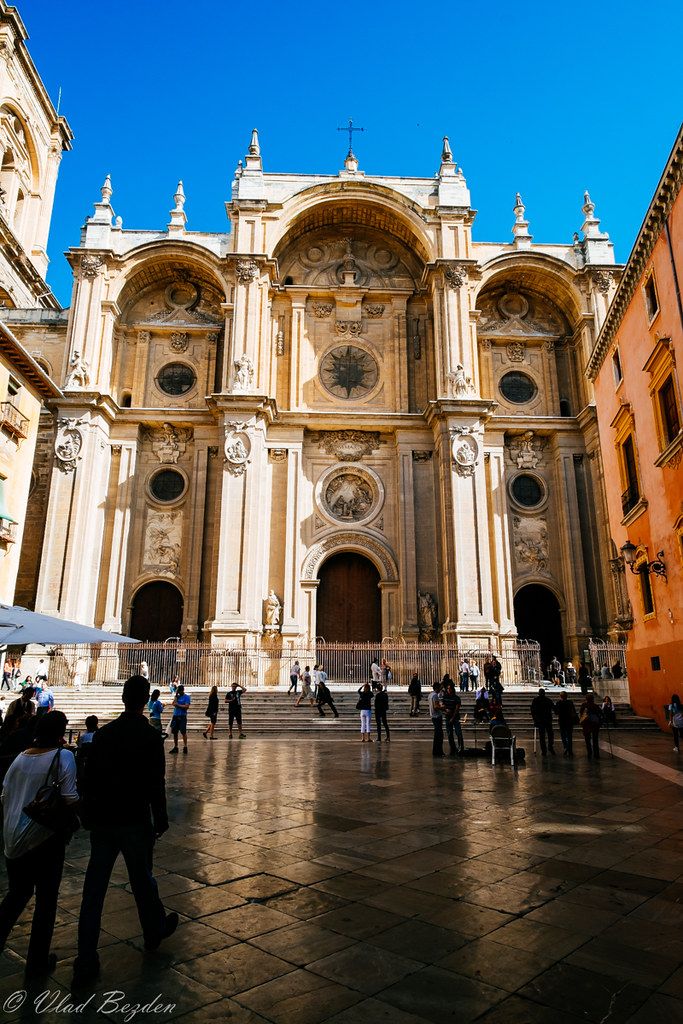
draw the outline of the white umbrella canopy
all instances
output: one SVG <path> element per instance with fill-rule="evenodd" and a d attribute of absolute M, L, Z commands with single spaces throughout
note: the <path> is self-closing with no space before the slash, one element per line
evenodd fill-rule
<path fill-rule="evenodd" d="M 115 643 L 139 643 L 135 639 L 86 626 L 79 623 L 30 611 L 22 607 L 0 604 L 0 646 L 37 644 L 46 645 Z"/>

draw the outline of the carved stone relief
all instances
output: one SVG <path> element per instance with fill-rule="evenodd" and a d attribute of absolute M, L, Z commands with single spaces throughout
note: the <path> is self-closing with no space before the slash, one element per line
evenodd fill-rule
<path fill-rule="evenodd" d="M 286 448 L 270 448 L 269 453 L 270 461 L 276 463 L 283 462 L 287 460 L 288 452 Z"/>
<path fill-rule="evenodd" d="M 192 439 L 193 433 L 192 428 L 176 427 L 169 423 L 164 423 L 161 428 L 154 428 L 142 427 L 141 432 L 143 440 L 149 443 L 153 452 L 161 464 L 177 464 L 181 456 L 185 453 L 187 444 Z"/>
<path fill-rule="evenodd" d="M 144 568 L 168 575 L 177 575 L 179 568 L 182 545 L 182 511 L 165 512 L 148 509 L 144 546 Z"/>
<path fill-rule="evenodd" d="M 461 477 L 469 477 L 473 475 L 478 461 L 479 453 L 479 444 L 468 428 L 460 428 L 452 431 L 452 456 L 454 469 Z"/>
<path fill-rule="evenodd" d="M 613 280 L 612 272 L 606 271 L 593 271 L 593 280 L 598 291 L 605 295 L 608 293 Z"/>
<path fill-rule="evenodd" d="M 461 398 L 474 391 L 472 380 L 465 372 L 464 368 L 461 364 L 457 364 L 456 369 L 448 374 L 449 390 L 452 397 Z"/>
<path fill-rule="evenodd" d="M 323 491 L 323 501 L 326 509 L 332 517 L 341 522 L 354 522 L 365 519 L 372 509 L 374 502 L 374 497 L 372 488 L 360 473 L 346 472 L 336 476 L 329 481 Z"/>
<path fill-rule="evenodd" d="M 353 531 L 336 533 L 315 544 L 305 558 L 302 574 L 303 580 L 313 580 L 317 578 L 319 566 L 328 553 L 337 550 L 360 550 L 373 554 L 382 567 L 382 577 L 385 582 L 398 582 L 398 569 L 392 554 L 384 545 L 370 536 Z"/>
<path fill-rule="evenodd" d="M 515 362 L 524 363 L 526 356 L 526 345 L 522 342 L 511 342 L 506 347 L 506 351 L 508 358 L 511 362 Z"/>
<path fill-rule="evenodd" d="M 179 353 L 185 352 L 189 345 L 189 334 L 186 332 L 173 332 L 170 337 L 170 346 L 173 351 Z"/>
<path fill-rule="evenodd" d="M 248 284 L 258 276 L 259 272 L 258 264 L 254 260 L 244 259 L 239 259 L 236 264 L 235 269 L 237 280 L 244 284 Z"/>
<path fill-rule="evenodd" d="M 421 462 L 430 461 L 433 456 L 433 452 L 428 450 L 413 450 L 412 455 L 413 461 L 417 462 Z"/>
<path fill-rule="evenodd" d="M 457 289 L 461 287 L 467 282 L 468 276 L 468 269 L 466 264 L 465 264 L 456 261 L 444 266 L 443 270 L 445 283 L 449 288 Z"/>
<path fill-rule="evenodd" d="M 80 453 L 83 445 L 83 433 L 81 429 L 84 421 L 76 418 L 59 418 L 54 447 L 54 451 L 58 466 L 64 473 L 72 473 L 81 457 Z"/>
<path fill-rule="evenodd" d="M 518 469 L 536 469 L 542 462 L 542 454 L 547 445 L 547 438 L 537 436 L 533 431 L 529 430 L 519 435 L 515 435 L 506 439 L 510 457 L 516 464 Z"/>
<path fill-rule="evenodd" d="M 333 304 L 323 303 L 317 303 L 313 305 L 313 311 L 316 318 L 323 319 L 328 318 L 331 314 L 334 308 Z"/>
<path fill-rule="evenodd" d="M 342 462 L 352 462 L 359 461 L 363 456 L 368 455 L 379 448 L 380 440 L 380 432 L 372 431 L 342 430 L 338 431 L 322 431 L 313 437 L 318 443 L 320 449 Z"/>
<path fill-rule="evenodd" d="M 213 294 L 209 288 L 201 287 L 191 280 L 188 273 L 178 270 L 174 280 L 163 289 L 163 301 L 160 296 L 155 304 L 163 306 L 150 315 L 143 306 L 137 305 L 132 314 L 133 322 L 177 329 L 174 333 L 183 334 L 187 328 L 215 327 L 221 323 L 219 304 L 220 298 L 217 294 Z"/>
<path fill-rule="evenodd" d="M 368 316 L 373 319 L 381 318 L 384 312 L 385 306 L 382 304 L 364 304 L 364 309 Z"/>
<path fill-rule="evenodd" d="M 379 378 L 379 367 L 372 355 L 363 349 L 349 345 L 331 349 L 321 359 L 319 369 L 321 383 L 334 397 L 349 400 L 364 398 L 375 388 Z"/>
<path fill-rule="evenodd" d="M 242 475 L 246 470 L 251 452 L 251 441 L 248 434 L 241 423 L 237 422 L 226 423 L 226 435 L 224 445 L 224 453 L 227 467 L 232 474 L 236 476 Z"/>
<path fill-rule="evenodd" d="M 549 549 L 547 521 L 544 517 L 527 518 L 518 516 L 513 516 L 514 550 L 517 567 L 520 572 L 547 572 L 549 559 Z"/>
<path fill-rule="evenodd" d="M 327 288 L 336 288 L 340 286 L 371 287 L 414 287 L 417 269 L 414 274 L 409 265 L 413 258 L 407 251 L 400 251 L 398 245 L 389 249 L 385 237 L 377 235 L 373 237 L 335 238 L 323 231 L 299 245 L 285 257 L 281 265 L 281 278 L 292 277 L 295 283 Z"/>
<path fill-rule="evenodd" d="M 355 337 L 360 336 L 363 332 L 362 321 L 338 320 L 335 323 L 335 329 L 336 333 L 343 336 L 347 335 Z"/>
<path fill-rule="evenodd" d="M 88 387 L 89 383 L 89 369 L 88 362 L 82 358 L 80 352 L 75 349 L 70 357 L 69 369 L 65 385 L 66 389 L 84 389 Z"/>
<path fill-rule="evenodd" d="M 272 588 L 264 602 L 264 625 L 266 631 L 275 632 L 280 628 L 282 609 L 282 604 Z"/>
<path fill-rule="evenodd" d="M 99 275 L 100 271 L 104 265 L 102 258 L 96 255 L 85 255 L 81 258 L 80 265 L 80 273 L 82 277 L 89 279 L 93 279 Z"/>
<path fill-rule="evenodd" d="M 551 336 L 557 337 L 567 333 L 568 327 L 563 322 L 561 314 L 546 300 L 536 296 L 532 297 L 515 291 L 509 291 L 482 296 L 480 302 L 479 334 L 496 335 L 505 338 L 517 335 L 541 338 Z"/>

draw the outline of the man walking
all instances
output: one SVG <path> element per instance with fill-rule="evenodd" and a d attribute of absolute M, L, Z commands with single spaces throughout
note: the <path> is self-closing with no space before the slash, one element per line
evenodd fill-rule
<path fill-rule="evenodd" d="M 236 721 L 237 724 L 239 740 L 246 738 L 242 727 L 242 715 L 241 696 L 247 692 L 246 688 L 238 686 L 237 682 L 233 681 L 230 690 L 227 692 L 225 700 L 228 706 L 229 739 L 233 739 L 233 726 Z"/>
<path fill-rule="evenodd" d="M 124 683 L 122 698 L 125 710 L 117 719 L 97 730 L 91 745 L 83 778 L 81 816 L 85 826 L 90 829 L 90 858 L 85 877 L 78 929 L 78 955 L 74 963 L 74 988 L 92 982 L 99 974 L 98 944 L 103 907 L 112 871 L 119 854 L 123 854 L 143 933 L 146 949 L 154 950 L 178 928 L 178 914 L 165 914 L 153 873 L 153 844 L 168 828 L 165 789 L 165 768 L 162 736 L 150 724 L 143 713 L 149 698 L 149 681 L 140 676 L 133 676 Z"/>
<path fill-rule="evenodd" d="M 555 755 L 554 746 L 553 718 L 554 704 L 546 695 L 544 688 L 540 688 L 537 696 L 532 702 L 530 710 L 535 728 L 538 730 L 542 757 L 546 757 L 548 748 L 553 757 Z"/>
<path fill-rule="evenodd" d="M 450 679 L 441 695 L 441 702 L 446 721 L 446 729 L 451 757 L 464 754 L 464 740 L 460 721 L 461 699 L 455 690 L 454 683 Z M 457 739 L 457 750 L 456 747 L 456 737 Z"/>
<path fill-rule="evenodd" d="M 323 706 L 328 705 L 331 709 L 335 719 L 339 719 L 339 715 L 333 700 L 331 692 L 326 684 L 327 674 L 321 670 L 319 678 L 318 688 L 316 701 L 320 717 L 325 717 Z"/>
<path fill-rule="evenodd" d="M 296 696 L 298 684 L 301 674 L 301 670 L 300 663 L 297 658 L 294 662 L 290 670 L 290 686 L 288 690 L 288 694 L 293 691 Z"/>
<path fill-rule="evenodd" d="M 378 742 L 381 742 L 382 736 L 382 725 L 384 726 L 386 737 L 386 741 L 390 743 L 390 730 L 388 725 L 387 716 L 389 701 L 389 697 L 387 689 L 379 682 L 379 689 L 376 693 L 374 700 L 374 705 Z"/>
<path fill-rule="evenodd" d="M 433 757 L 444 757 L 443 748 L 443 729 L 442 706 L 440 698 L 441 683 L 438 681 L 433 682 L 433 688 L 428 697 L 429 709 L 434 732 L 433 737 Z"/>
<path fill-rule="evenodd" d="M 559 729 L 564 752 L 563 757 L 573 758 L 573 729 L 575 724 L 578 724 L 579 719 L 572 701 L 568 700 L 566 691 L 562 691 L 555 706 L 555 712 L 557 716 Z"/>

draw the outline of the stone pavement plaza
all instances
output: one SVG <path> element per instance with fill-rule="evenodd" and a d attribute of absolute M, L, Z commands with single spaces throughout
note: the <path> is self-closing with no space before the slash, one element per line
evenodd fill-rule
<path fill-rule="evenodd" d="M 167 760 L 171 828 L 156 847 L 157 874 L 167 907 L 182 915 L 178 932 L 155 953 L 144 953 L 134 904 L 119 864 L 106 902 L 101 943 L 102 975 L 94 990 L 68 995 L 88 839 L 81 832 L 69 847 L 54 944 L 60 962 L 52 978 L 30 990 L 20 1011 L 28 919 L 24 917 L 0 962 L 1 1020 L 135 1020 L 295 1024 L 421 1024 L 446 1021 L 514 1024 L 599 1022 L 645 1024 L 680 1021 L 683 992 L 683 858 L 683 789 L 667 735 L 621 739 L 661 774 L 619 758 L 589 764 L 582 749 L 573 762 L 531 756 L 520 771 L 479 761 L 433 761 L 424 739 L 367 745 L 349 741 L 257 740 L 207 742 L 193 736 L 188 757 Z M 145 1012 L 122 1011 L 123 1004 L 149 1004 Z M 49 990 L 37 1014 L 33 999 Z"/>

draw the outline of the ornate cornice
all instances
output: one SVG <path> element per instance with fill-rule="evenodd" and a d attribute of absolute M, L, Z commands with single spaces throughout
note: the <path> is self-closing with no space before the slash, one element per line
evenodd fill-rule
<path fill-rule="evenodd" d="M 588 363 L 587 375 L 591 381 L 595 379 L 626 313 L 638 283 L 680 191 L 683 178 L 683 128 L 681 128 L 634 245 Z"/>

